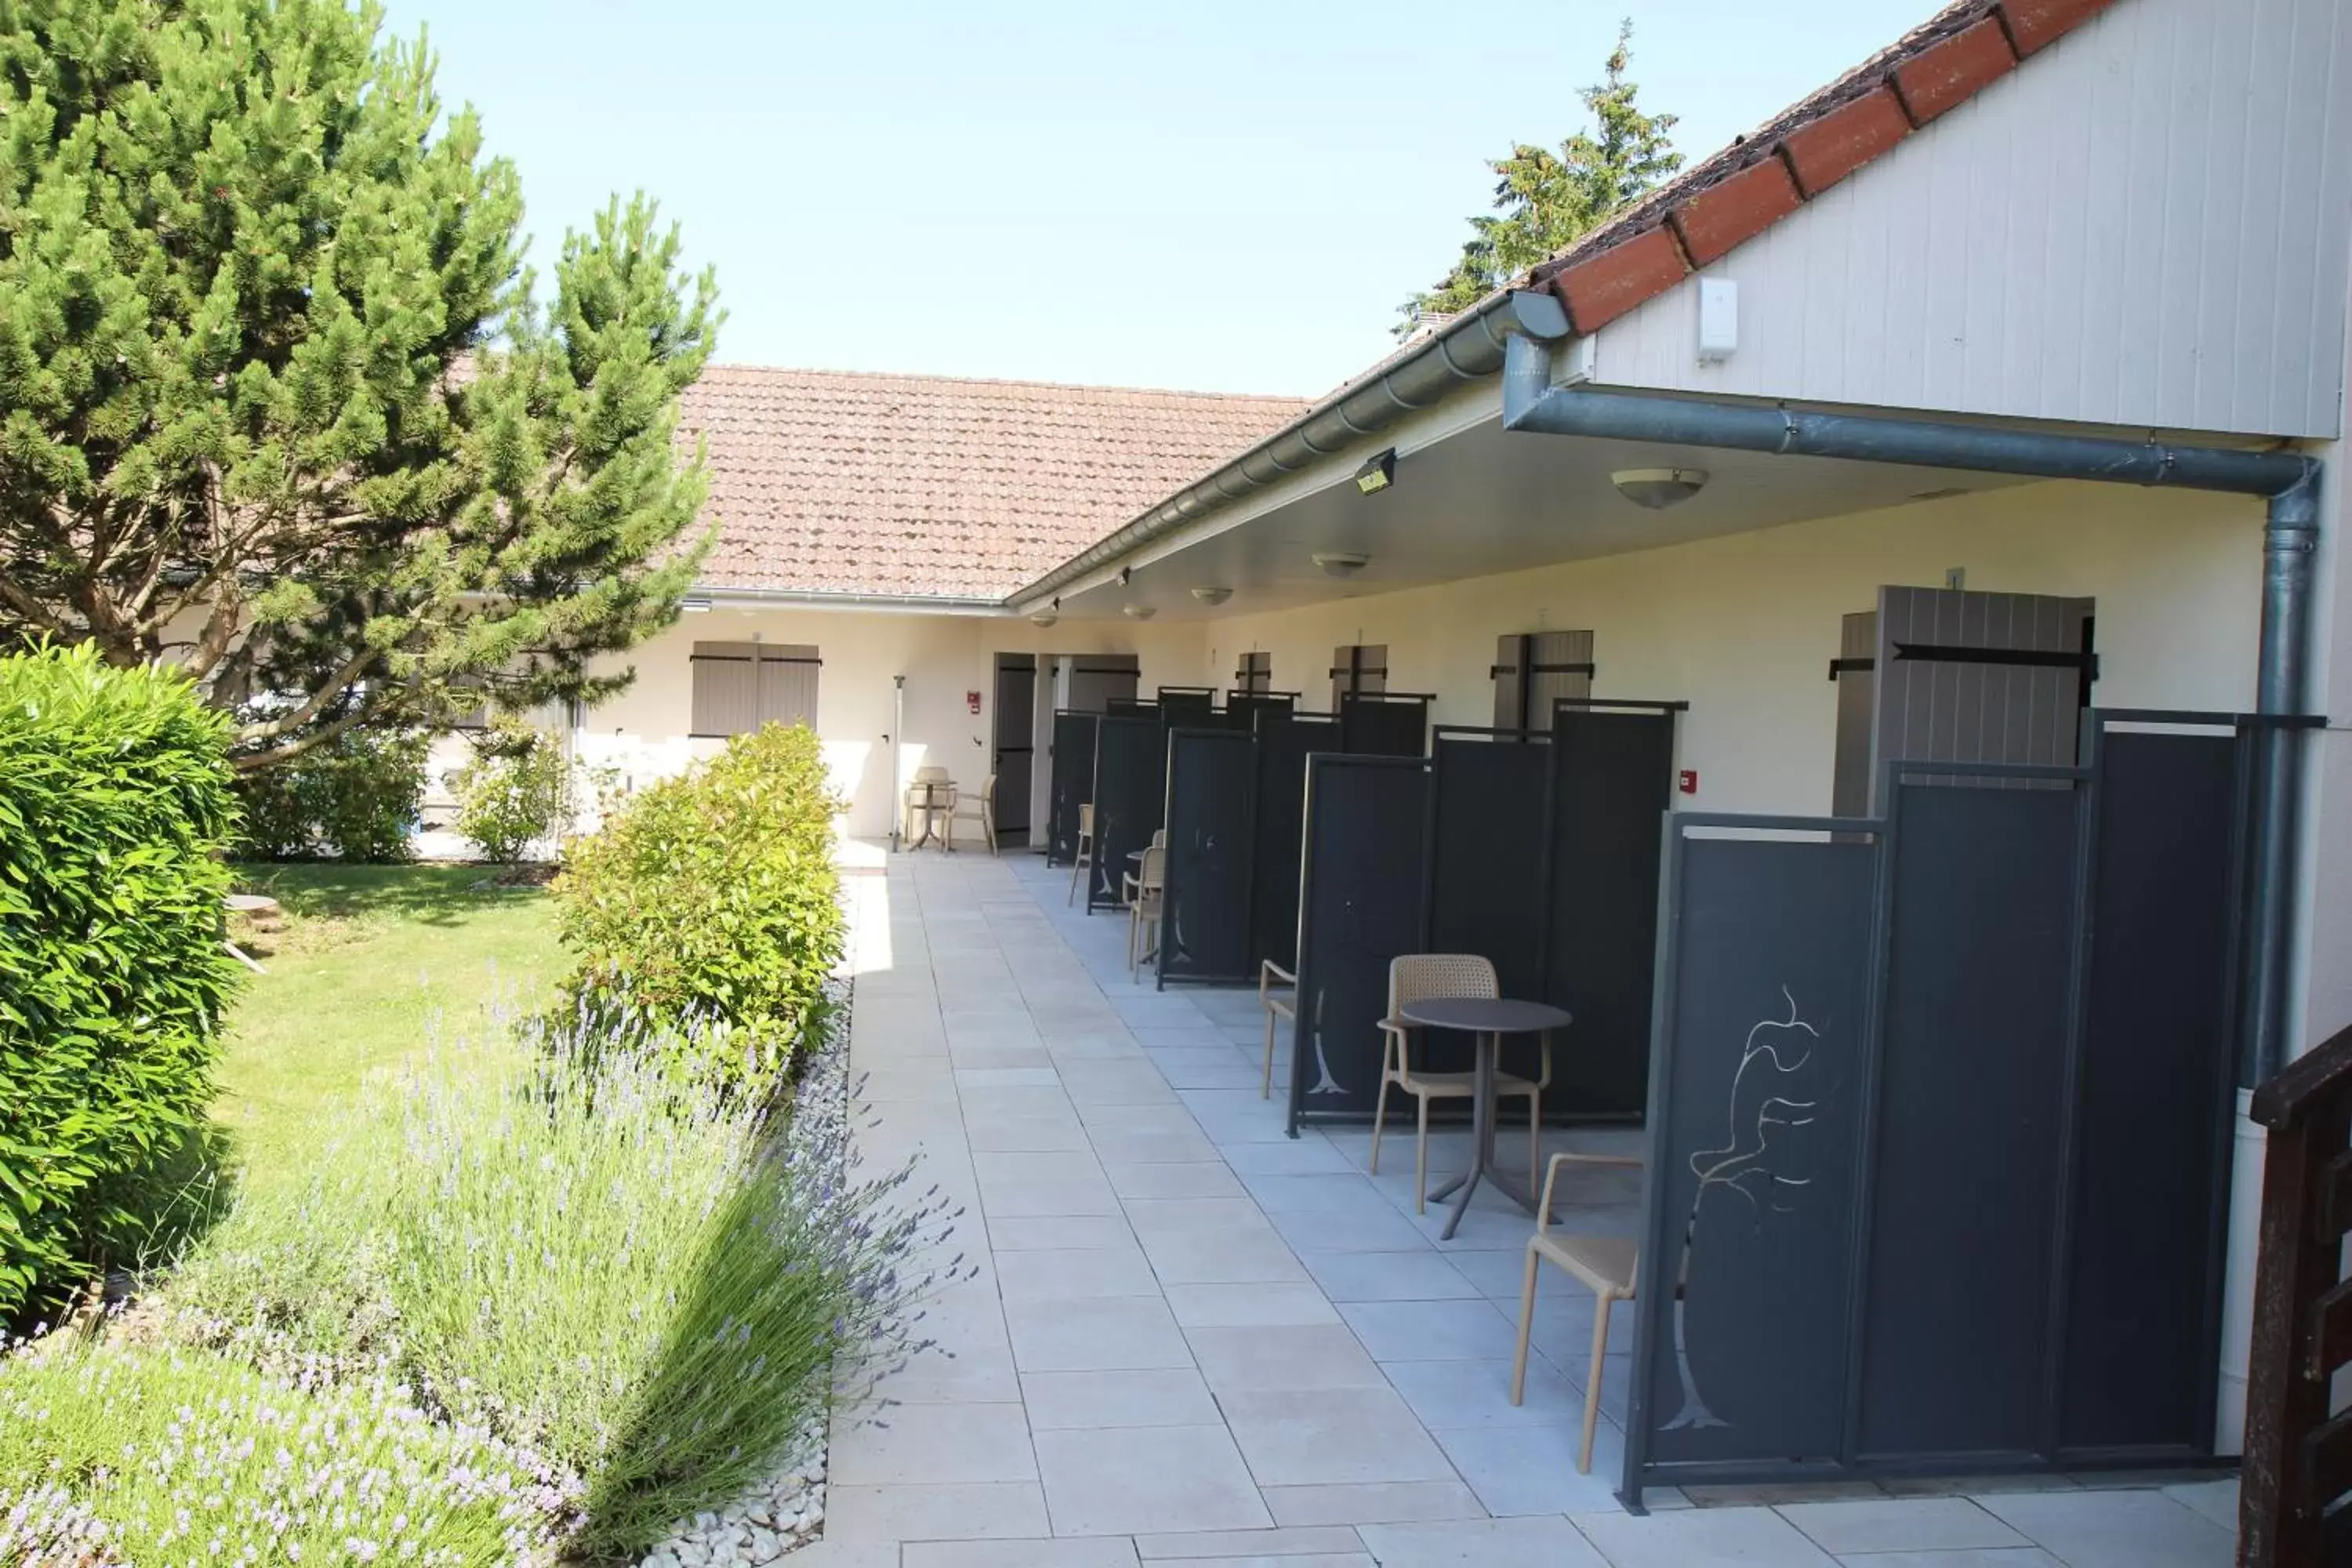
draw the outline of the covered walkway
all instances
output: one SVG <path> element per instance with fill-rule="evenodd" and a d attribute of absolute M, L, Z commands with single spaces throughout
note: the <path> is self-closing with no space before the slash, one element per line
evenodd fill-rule
<path fill-rule="evenodd" d="M 907 1159 L 967 1210 L 955 1239 L 979 1271 L 934 1300 L 925 1330 L 940 1344 L 883 1384 L 892 1407 L 836 1421 L 824 1542 L 800 1559 L 813 1568 L 1070 1568 L 1186 1561 L 1347 1568 L 1360 1564 L 1789 1565 L 1792 1568 L 2220 1568 L 2231 1560 L 2234 1484 L 2141 1477 L 2114 1490 L 2063 1478 L 1925 1487 L 1907 1496 L 1864 1485 L 1793 1494 L 1652 1495 L 1649 1518 L 1627 1517 L 1614 1500 L 1632 1325 L 1615 1325 L 1592 1475 L 1573 1468 L 1591 1300 L 1547 1269 L 1524 1406 L 1507 1397 L 1528 1217 L 1483 1187 L 1455 1239 L 1437 1240 L 1443 1213 L 1413 1214 L 1410 1118 L 1370 1177 L 1368 1133 L 1352 1129 L 1286 1137 L 1280 1100 L 1259 1098 L 1262 1019 L 1248 991 L 1157 991 L 1127 979 L 1122 922 L 1066 909 L 1066 879 L 1028 855 L 898 856 L 850 847 L 856 985 L 853 1058 L 867 1110 L 861 1153 L 884 1166 Z M 1631 1231 L 1639 1191 L 1622 1173 L 1565 1173 L 1559 1221 L 1578 1232 Z M 1633 1150 L 1630 1132 L 1549 1133 L 1551 1146 Z M 1466 1137 L 1433 1134 L 1432 1173 L 1460 1169 Z"/>

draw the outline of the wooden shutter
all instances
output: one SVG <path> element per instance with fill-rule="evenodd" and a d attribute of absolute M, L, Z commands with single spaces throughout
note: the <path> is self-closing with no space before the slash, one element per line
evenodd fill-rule
<path fill-rule="evenodd" d="M 814 731 L 818 721 L 818 687 L 822 661 L 814 645 L 758 645 L 758 720 L 759 723 L 803 724 Z"/>
<path fill-rule="evenodd" d="M 1890 761 L 2072 765 L 2078 761 L 2080 718 L 2097 668 L 2091 643 L 2094 599 L 1889 586 L 1880 589 L 1875 638 L 1872 788 L 1880 787 L 1883 764 Z"/>
<path fill-rule="evenodd" d="M 759 710 L 757 658 L 760 645 L 748 643 L 696 642 L 691 655 L 692 686 L 691 733 L 698 737 L 724 737 L 745 732 L 756 727 Z"/>
<path fill-rule="evenodd" d="M 1385 693 L 1388 671 L 1386 645 L 1351 645 L 1336 647 L 1330 675 L 1333 682 L 1332 711 L 1341 711 L 1347 696 Z"/>
<path fill-rule="evenodd" d="M 1594 634 L 1589 630 L 1507 635 L 1498 638 L 1496 661 L 1490 670 L 1495 685 L 1494 728 L 1549 731 L 1556 699 L 1591 697 Z"/>

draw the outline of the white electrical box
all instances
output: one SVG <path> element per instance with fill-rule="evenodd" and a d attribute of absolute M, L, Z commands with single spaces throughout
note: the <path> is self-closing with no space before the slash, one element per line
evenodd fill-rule
<path fill-rule="evenodd" d="M 1702 363 L 1727 360 L 1737 350 L 1738 332 L 1738 285 L 1734 280 L 1702 278 L 1698 285 L 1698 358 Z"/>

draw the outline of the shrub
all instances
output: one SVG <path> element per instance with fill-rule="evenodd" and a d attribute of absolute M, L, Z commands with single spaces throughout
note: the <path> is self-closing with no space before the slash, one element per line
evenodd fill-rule
<path fill-rule="evenodd" d="M 592 1555 L 641 1551 L 694 1511 L 722 1505 L 762 1476 L 825 1397 L 836 1359 L 874 1368 L 908 1350 L 906 1306 L 929 1282 L 906 1257 L 930 1239 L 936 1211 L 891 1212 L 904 1173 L 879 1182 L 845 1181 L 845 1115 L 840 1104 L 797 1113 L 789 1138 L 772 1141 L 759 1110 L 708 1086 L 681 1089 L 661 1064 L 563 1038 L 444 1057 L 375 1091 L 365 1118 L 299 1198 L 238 1213 L 208 1237 L 167 1289 L 169 1331 L 306 1376 L 352 1377 L 381 1367 L 414 1383 L 430 1404 L 584 1479 L 586 1512 L 575 1547 Z"/>
<path fill-rule="evenodd" d="M 608 1028 L 641 1015 L 661 1026 L 654 1037 L 691 1053 L 679 1063 L 684 1071 L 757 1096 L 768 1093 L 788 1070 L 799 1041 L 822 1023 L 825 981 L 841 956 L 844 931 L 831 820 L 837 807 L 812 731 L 772 725 L 734 740 L 698 770 L 637 794 L 607 818 L 601 831 L 572 846 L 555 889 L 560 932 L 577 961 L 563 987 L 570 1001 Z"/>
<path fill-rule="evenodd" d="M 538 728 L 521 724 L 501 724 L 475 737 L 473 756 L 456 776 L 457 830 L 476 843 L 486 859 L 505 865 L 520 860 L 531 846 L 569 827 L 572 812 L 571 763 L 559 741 Z"/>
<path fill-rule="evenodd" d="M 199 1351 L 48 1343 L 0 1359 L 0 1562 L 24 1564 L 385 1561 L 464 1565 L 527 1562 L 562 1500 L 479 1433 L 432 1423 L 383 1378 L 352 1388 L 306 1391 Z"/>
<path fill-rule="evenodd" d="M 239 775 L 236 785 L 244 808 L 245 833 L 240 853 L 250 859 L 293 860 L 330 857 L 356 863 L 397 863 L 412 858 L 411 837 L 420 818 L 430 737 L 421 731 L 353 729 L 286 762 Z"/>
<path fill-rule="evenodd" d="M 35 1297 L 71 1287 L 78 1270 L 138 1244 L 167 1200 L 163 1175 L 186 1149 L 210 1096 L 220 1016 L 239 971 L 222 945 L 228 870 L 216 858 L 235 831 L 224 718 L 203 705 L 184 679 L 160 668 L 110 668 L 86 647 L 46 647 L 0 659 L 0 1321 Z"/>

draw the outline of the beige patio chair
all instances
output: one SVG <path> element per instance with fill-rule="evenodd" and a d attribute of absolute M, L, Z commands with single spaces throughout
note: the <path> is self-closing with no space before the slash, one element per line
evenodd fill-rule
<path fill-rule="evenodd" d="M 1497 998 L 1500 992 L 1492 962 L 1476 954 L 1405 954 L 1391 960 L 1388 1014 L 1378 1026 L 1384 1034 L 1382 1074 L 1373 1124 L 1370 1168 L 1376 1174 L 1389 1087 L 1392 1084 L 1417 1100 L 1415 1212 L 1425 1212 L 1427 1134 L 1430 1101 L 1436 1099 L 1475 1099 L 1475 1071 L 1429 1072 L 1412 1066 L 1411 1037 L 1420 1027 L 1403 1021 L 1402 1008 L 1418 1000 L 1444 997 Z M 1495 1079 L 1496 1099 L 1526 1098 L 1529 1106 L 1529 1184 L 1535 1183 L 1539 1158 L 1540 1098 L 1552 1072 L 1549 1034 L 1540 1043 L 1540 1077 L 1534 1080 L 1497 1070 Z"/>
<path fill-rule="evenodd" d="M 1122 900 L 1129 914 L 1128 951 L 1131 982 L 1136 981 L 1141 959 L 1157 942 L 1161 921 L 1165 848 L 1156 844 L 1145 850 L 1139 873 L 1126 873 L 1122 879 Z"/>
<path fill-rule="evenodd" d="M 1595 1321 L 1587 1377 L 1579 1472 L 1590 1474 L 1612 1310 L 1615 1302 L 1636 1299 L 1638 1278 L 1638 1248 L 1632 1238 L 1567 1236 L 1549 1228 L 1555 1183 L 1562 1166 L 1570 1163 L 1640 1167 L 1639 1158 L 1595 1153 L 1562 1152 L 1552 1155 L 1546 1173 L 1538 1212 L 1537 1232 L 1528 1241 L 1511 1394 L 1514 1406 L 1522 1403 L 1539 1261 L 1549 1260 L 1593 1291 Z"/>
<path fill-rule="evenodd" d="M 1083 876 L 1092 868 L 1095 845 L 1094 824 L 1094 805 L 1086 804 L 1079 806 L 1079 823 L 1069 893 L 1065 905 L 1073 905 Z"/>
<path fill-rule="evenodd" d="M 1262 963 L 1259 989 L 1259 998 L 1265 1016 L 1264 1079 L 1262 1086 L 1262 1099 L 1270 1099 L 1271 1079 L 1276 1045 L 1276 1018 L 1295 1020 L 1297 975 L 1266 959 Z M 1276 985 L 1291 987 L 1291 994 L 1281 994 L 1271 988 Z"/>
<path fill-rule="evenodd" d="M 966 799 L 959 790 L 957 804 L 949 816 L 948 839 L 950 847 L 953 847 L 953 832 L 956 822 L 978 822 L 989 853 L 996 854 L 997 841 L 994 816 L 994 797 L 998 776 L 992 773 L 987 778 L 975 799 Z"/>

